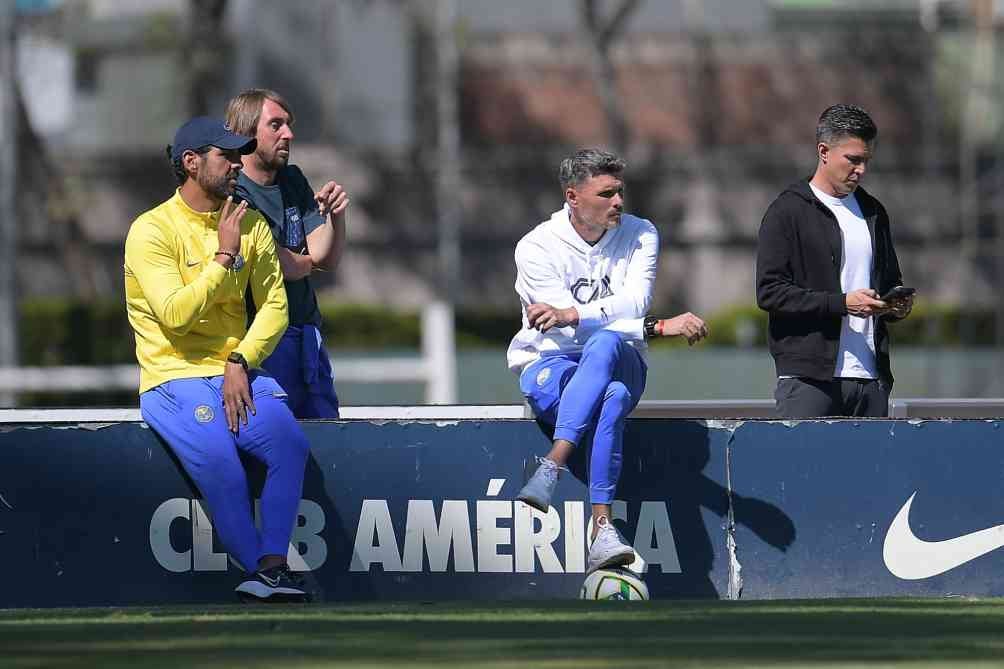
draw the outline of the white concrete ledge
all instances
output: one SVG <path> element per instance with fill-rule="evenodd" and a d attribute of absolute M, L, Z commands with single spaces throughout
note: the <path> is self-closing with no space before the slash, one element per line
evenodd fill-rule
<path fill-rule="evenodd" d="M 473 419 L 521 419 L 526 417 L 526 410 L 523 405 L 417 405 L 413 406 L 347 406 L 339 408 L 342 419 L 355 420 L 450 420 Z M 142 420 L 139 408 L 69 408 L 65 409 L 0 409 L 0 424 L 23 423 L 91 423 L 138 422 Z"/>
<path fill-rule="evenodd" d="M 339 409 L 343 420 L 376 420 L 399 421 L 432 420 L 499 420 L 533 418 L 527 405 L 415 405 L 411 406 L 344 406 Z M 774 418 L 774 400 L 751 399 L 745 400 L 641 401 L 632 414 L 631 418 L 686 418 L 703 419 L 726 418 Z M 890 418 L 926 418 L 992 419 L 1004 418 L 1004 398 L 901 398 L 890 401 Z M 142 420 L 139 408 L 93 408 L 27 409 L 0 409 L 0 424 L 49 423 L 93 423 L 138 422 Z"/>

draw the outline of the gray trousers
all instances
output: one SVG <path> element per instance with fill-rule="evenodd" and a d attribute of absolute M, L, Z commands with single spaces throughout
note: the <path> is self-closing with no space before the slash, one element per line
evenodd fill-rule
<path fill-rule="evenodd" d="M 835 378 L 831 381 L 822 381 L 806 378 L 780 378 L 775 392 L 776 414 L 779 418 L 811 418 L 828 416 L 845 417 L 888 417 L 889 391 L 884 382 L 874 379 Z"/>

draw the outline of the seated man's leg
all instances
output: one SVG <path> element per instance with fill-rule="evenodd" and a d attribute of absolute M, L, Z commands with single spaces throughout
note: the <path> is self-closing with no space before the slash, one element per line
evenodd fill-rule
<path fill-rule="evenodd" d="M 554 438 L 576 444 L 580 441 L 582 435 L 594 425 L 596 414 L 611 382 L 625 354 L 637 355 L 633 348 L 625 342 L 618 333 L 601 330 L 591 336 L 584 347 L 577 369 L 562 391 L 557 416 Z"/>
<path fill-rule="evenodd" d="M 553 430 L 556 422 L 560 399 L 564 389 L 576 371 L 578 356 L 552 355 L 543 358 L 526 368 L 520 378 L 520 387 L 537 420 Z M 546 512 L 556 483 L 560 465 L 551 457 L 561 457 L 553 454 L 554 448 L 547 458 L 539 458 L 539 466 L 531 478 L 517 495 L 517 499 L 541 511 Z"/>
<path fill-rule="evenodd" d="M 597 421 L 589 467 L 590 475 L 590 502 L 595 505 L 600 504 L 609 505 L 613 502 L 622 466 L 623 434 L 626 418 L 637 404 L 644 389 L 644 381 L 640 384 L 629 384 L 620 380 L 615 380 L 608 385 Z M 638 367 L 645 367 L 639 360 Z"/>
<path fill-rule="evenodd" d="M 610 521 L 611 509 L 622 467 L 623 435 L 626 418 L 638 403 L 644 390 L 647 374 L 647 369 L 639 353 L 631 347 L 621 353 L 614 371 L 614 380 L 607 386 L 596 423 L 590 462 L 590 501 L 592 505 L 593 527 L 592 543 L 589 550 L 588 572 L 606 566 L 630 564 L 636 558 L 633 549 L 624 541 Z"/>
<path fill-rule="evenodd" d="M 245 472 L 239 458 L 233 434 L 229 431 L 219 394 L 211 379 L 195 378 L 169 381 L 143 393 L 140 398 L 142 418 L 170 447 L 198 488 L 205 501 L 216 531 L 227 551 L 248 572 L 255 571 L 260 553 L 258 533 L 254 525 Z"/>
<path fill-rule="evenodd" d="M 579 443 L 585 433 L 594 425 L 597 412 L 624 354 L 638 355 L 616 332 L 599 331 L 588 340 L 575 368 L 561 377 L 557 391 L 558 395 L 553 446 L 537 471 L 516 498 L 545 512 L 556 483 L 558 470 L 563 467 L 575 446 Z M 546 358 L 529 369 L 535 369 L 547 362 Z M 552 387 L 547 395 L 555 395 Z"/>
<path fill-rule="evenodd" d="M 238 586 L 238 591 L 265 599 L 278 595 L 301 596 L 306 594 L 298 580 L 287 571 L 286 558 L 301 496 L 306 462 L 309 452 L 309 444 L 301 428 L 285 403 L 283 390 L 272 377 L 251 374 L 251 386 L 256 412 L 249 416 L 248 425 L 240 427 L 237 442 L 238 447 L 266 465 L 267 471 L 261 497 L 261 524 L 260 551 L 257 577 Z"/>

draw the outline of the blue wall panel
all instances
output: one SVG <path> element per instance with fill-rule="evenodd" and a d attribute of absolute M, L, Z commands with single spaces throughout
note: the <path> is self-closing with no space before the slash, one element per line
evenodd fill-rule
<path fill-rule="evenodd" d="M 1004 461 L 999 423 L 986 421 L 855 421 L 798 423 L 790 427 L 778 422 L 745 424 L 738 432 L 732 460 L 734 475 L 748 485 L 752 496 L 782 508 L 793 520 L 797 534 L 792 547 L 785 553 L 762 549 L 741 527 L 737 539 L 744 548 L 740 560 L 752 566 L 745 574 L 746 597 L 798 597 L 900 595 L 1004 595 L 1004 565 L 998 552 L 991 552 L 939 575 L 917 580 L 905 580 L 892 575 L 883 560 L 883 546 L 890 523 L 912 494 L 917 493 L 911 513 L 911 528 L 920 539 L 934 543 L 995 526 L 1004 521 L 1004 488 L 1000 484 Z"/>
<path fill-rule="evenodd" d="M 1004 566 L 996 550 L 924 579 L 906 580 L 891 574 L 883 559 L 883 544 L 891 521 L 915 491 L 910 527 L 924 541 L 944 540 L 997 526 L 1004 514 L 999 423 L 986 421 L 838 421 L 722 423 L 678 420 L 635 420 L 628 424 L 622 480 L 614 513 L 623 516 L 623 532 L 648 562 L 644 576 L 654 597 L 726 597 L 731 573 L 726 538 L 731 516 L 746 598 L 1004 593 Z M 511 501 L 549 442 L 532 420 L 303 423 L 312 446 L 293 558 L 322 599 L 489 599 L 575 597 L 583 580 L 587 486 L 573 475 L 562 478 L 551 513 L 545 517 Z M 15 577 L 0 589 L 0 607 L 228 601 L 241 573 L 222 552 L 193 489 L 166 447 L 141 423 L 104 425 L 8 427 L 0 433 L 0 564 Z M 921 545 L 916 561 L 948 547 Z M 262 470 L 250 462 L 254 489 L 260 489 Z M 571 467 L 581 476 L 586 449 Z"/>

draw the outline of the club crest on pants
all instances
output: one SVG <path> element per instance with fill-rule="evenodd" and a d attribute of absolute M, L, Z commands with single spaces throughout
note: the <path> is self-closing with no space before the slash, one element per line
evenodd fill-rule
<path fill-rule="evenodd" d="M 211 422 L 214 418 L 214 411 L 209 405 L 200 405 L 195 408 L 194 413 L 196 420 L 201 423 L 206 423 Z"/>
<path fill-rule="evenodd" d="M 536 382 L 538 386 L 543 386 L 549 380 L 551 373 L 551 368 L 544 368 L 538 373 L 536 378 Z"/>

